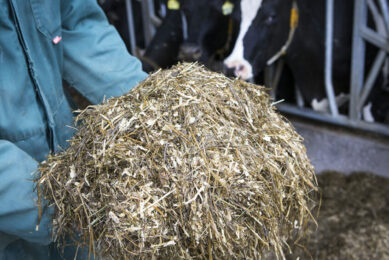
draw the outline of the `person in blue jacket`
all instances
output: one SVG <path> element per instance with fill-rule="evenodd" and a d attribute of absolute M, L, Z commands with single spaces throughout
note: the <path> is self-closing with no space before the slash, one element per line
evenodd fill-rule
<path fill-rule="evenodd" d="M 146 78 L 147 74 L 142 71 L 140 62 L 129 54 L 115 29 L 109 25 L 104 14 L 94 0 L 0 0 L 0 259 L 57 259 L 74 257 L 75 249 L 68 254 L 61 255 L 51 241 L 51 213 L 49 209 L 44 212 L 38 231 L 36 227 L 38 219 L 37 195 L 33 190 L 32 174 L 37 170 L 38 165 L 50 152 L 54 153 L 67 146 L 66 140 L 70 139 L 73 133 L 71 128 L 73 116 L 69 102 L 65 96 L 62 84 L 62 78 L 94 104 L 102 102 L 104 98 L 121 95 L 127 92 L 139 82 Z M 78 251 L 78 259 L 86 256 Z"/>

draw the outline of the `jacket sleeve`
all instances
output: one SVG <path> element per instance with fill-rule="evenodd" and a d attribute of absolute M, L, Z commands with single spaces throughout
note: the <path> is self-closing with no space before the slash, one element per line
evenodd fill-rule
<path fill-rule="evenodd" d="M 143 72 L 140 61 L 129 54 L 122 40 L 114 27 L 109 24 L 104 13 L 98 5 L 96 0 L 61 0 L 62 38 L 62 43 L 64 47 L 64 67 L 63 76 L 66 81 L 76 89 L 90 101 L 94 104 L 99 103 L 106 97 L 119 96 L 127 92 L 138 83 L 146 78 L 147 74 Z"/>
<path fill-rule="evenodd" d="M 33 174 L 37 169 L 38 163 L 26 153 L 10 142 L 4 140 L 0 140 L 0 233 L 4 233 L 24 239 L 28 241 L 45 245 L 50 243 L 51 239 L 51 212 L 48 210 L 43 212 L 38 232 L 36 226 L 38 222 L 38 206 L 36 193 L 33 189 L 34 185 L 33 180 Z"/>

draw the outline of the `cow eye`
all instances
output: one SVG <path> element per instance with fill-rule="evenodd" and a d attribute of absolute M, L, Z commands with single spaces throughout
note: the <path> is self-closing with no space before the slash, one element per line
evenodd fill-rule
<path fill-rule="evenodd" d="M 269 25 L 273 23 L 275 19 L 275 15 L 270 15 L 266 18 L 265 22 L 268 26 Z"/>

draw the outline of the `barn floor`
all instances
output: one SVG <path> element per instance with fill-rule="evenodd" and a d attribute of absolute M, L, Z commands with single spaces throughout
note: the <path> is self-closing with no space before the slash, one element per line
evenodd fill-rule
<path fill-rule="evenodd" d="M 337 260 L 350 259 L 354 260 L 365 259 L 381 260 L 389 258 L 389 199 L 387 195 L 389 191 L 389 138 L 385 138 L 361 133 L 343 128 L 327 126 L 315 122 L 303 120 L 299 118 L 287 116 L 292 122 L 297 130 L 305 139 L 308 154 L 318 174 L 319 192 L 317 200 L 321 202 L 312 210 L 318 225 L 311 222 L 304 238 L 296 243 L 291 242 L 293 254 L 286 253 L 286 259 L 310 259 L 321 260 L 332 259 Z"/>
<path fill-rule="evenodd" d="M 287 115 L 286 117 L 292 122 L 298 132 L 305 140 L 304 142 L 307 149 L 308 156 L 315 168 L 317 173 L 330 170 L 349 174 L 356 171 L 361 172 L 369 172 L 377 175 L 384 176 L 389 178 L 389 137 L 384 137 L 360 132 L 339 127 L 331 126 L 308 120 L 304 120 L 300 118 Z"/>
<path fill-rule="evenodd" d="M 362 259 L 377 260 L 389 260 L 389 218 L 387 217 L 389 213 L 389 198 L 387 195 L 389 191 L 389 179 L 375 175 L 366 173 L 354 173 L 347 176 L 343 173 L 331 172 L 326 172 L 318 175 L 318 180 L 320 191 L 321 205 L 312 210 L 318 225 L 311 222 L 304 238 L 295 243 L 290 241 L 293 252 L 291 255 L 286 252 L 287 260 L 304 259 L 325 260 L 329 259 L 334 260 L 358 260 Z"/>

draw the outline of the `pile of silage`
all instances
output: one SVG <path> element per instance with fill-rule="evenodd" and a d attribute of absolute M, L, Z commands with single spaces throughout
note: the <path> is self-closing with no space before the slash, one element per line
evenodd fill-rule
<path fill-rule="evenodd" d="M 169 70 L 156 72 L 126 95 L 118 98 L 113 98 L 98 106 L 90 106 L 77 117 L 78 131 L 70 142 L 70 147 L 62 153 L 50 156 L 40 167 L 41 175 L 38 182 L 43 195 L 56 209 L 54 221 L 54 236 L 57 241 L 64 242 L 65 237 L 76 233 L 80 236 L 72 236 L 76 244 L 89 246 L 90 251 L 109 258 L 197 258 L 201 259 L 222 258 L 258 259 L 265 252 L 273 252 L 282 259 L 287 240 L 293 237 L 297 238 L 310 218 L 311 195 L 316 189 L 316 179 L 300 137 L 288 121 L 275 112 L 263 87 L 236 80 L 211 72 L 196 64 L 180 64 Z"/>
<path fill-rule="evenodd" d="M 306 259 L 357 260 L 361 259 L 378 260 L 389 259 L 389 179 L 368 173 L 362 172 L 355 172 L 350 175 L 342 173 L 329 171 L 317 175 L 321 198 L 320 213 L 317 219 L 318 224 L 318 228 L 313 227 L 308 230 L 306 236 L 298 243 L 304 247 L 297 246 L 292 255 L 286 257 L 289 259 Z"/>

